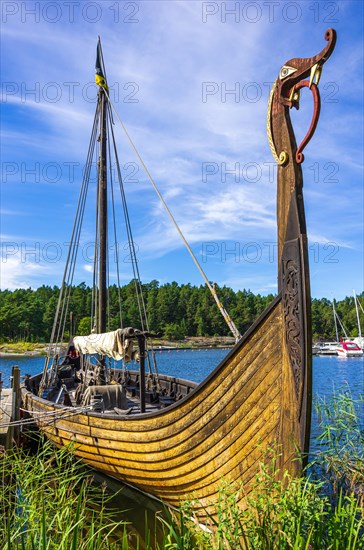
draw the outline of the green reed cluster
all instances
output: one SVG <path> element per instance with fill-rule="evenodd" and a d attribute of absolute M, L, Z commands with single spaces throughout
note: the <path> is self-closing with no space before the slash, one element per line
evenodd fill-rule
<path fill-rule="evenodd" d="M 217 520 L 210 516 L 209 521 L 210 532 L 204 531 L 189 519 L 194 516 L 192 507 L 185 506 L 184 529 L 177 531 L 173 540 L 166 548 L 190 550 L 235 550 L 239 549 L 250 550 L 358 550 L 364 548 L 363 531 L 363 520 L 357 500 L 353 494 L 344 496 L 341 492 L 334 507 L 328 499 L 320 494 L 321 485 L 305 480 L 286 478 L 283 482 L 276 479 L 275 475 L 262 466 L 261 472 L 257 476 L 254 490 L 246 498 L 246 507 L 243 511 L 236 503 L 244 494 L 244 487 L 221 483 L 219 500 L 216 506 Z"/>
<path fill-rule="evenodd" d="M 341 492 L 345 494 L 354 494 L 362 508 L 364 504 L 364 395 L 355 401 L 348 390 L 342 390 L 332 396 L 329 400 L 322 398 L 316 401 L 315 407 L 321 431 L 318 441 L 318 447 L 310 464 L 309 470 L 313 477 L 323 481 L 323 490 L 330 498 L 334 505 Z"/>
<path fill-rule="evenodd" d="M 52 549 L 63 550 L 95 550 L 107 548 L 111 550 L 122 548 L 115 540 L 114 531 L 124 531 L 125 526 L 115 521 L 112 513 L 107 508 L 108 498 L 105 489 L 94 487 L 90 473 L 72 454 L 70 449 L 64 448 L 60 450 L 54 449 L 49 442 L 45 443 L 35 456 L 18 449 L 9 450 L 0 457 L 1 478 L 0 495 L 0 547 L 5 550 L 48 550 Z"/>

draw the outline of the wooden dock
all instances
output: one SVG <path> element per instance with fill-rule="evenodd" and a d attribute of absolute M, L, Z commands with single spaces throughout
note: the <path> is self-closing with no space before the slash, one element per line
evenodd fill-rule
<path fill-rule="evenodd" d="M 12 413 L 12 406 L 13 390 L 10 388 L 6 388 L 1 391 L 0 402 L 0 444 L 5 446 L 6 442 L 7 435 L 9 430 L 9 426 Z"/>
<path fill-rule="evenodd" d="M 20 417 L 19 405 L 20 401 L 20 371 L 19 367 L 15 366 L 12 369 L 11 383 L 12 387 L 10 388 L 2 388 L 1 372 L 0 375 L 0 444 L 6 448 L 8 448 L 18 441 L 19 433 L 19 427 L 11 426 L 11 421 L 17 421 Z"/>

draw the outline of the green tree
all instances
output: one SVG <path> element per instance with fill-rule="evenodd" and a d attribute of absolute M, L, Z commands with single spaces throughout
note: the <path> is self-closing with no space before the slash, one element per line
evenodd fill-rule
<path fill-rule="evenodd" d="M 206 286 L 202 285 L 198 287 L 187 284 L 180 285 L 175 282 L 159 285 L 158 281 L 154 280 L 141 286 L 147 311 L 150 329 L 155 332 L 160 331 L 173 337 L 216 335 L 229 335 L 229 330 L 210 293 Z M 29 340 L 49 339 L 51 333 L 60 292 L 60 288 L 43 285 L 37 289 L 0 290 L 0 339 Z M 249 328 L 254 321 L 275 298 L 272 294 L 267 296 L 255 295 L 249 290 L 239 290 L 235 293 L 230 287 L 216 287 L 219 298 L 242 334 Z M 119 288 L 112 284 L 108 290 L 110 330 L 114 330 L 122 325 L 141 328 L 135 281 L 134 280 Z M 78 333 L 88 334 L 90 330 L 91 304 L 93 293 L 91 288 L 82 283 L 71 288 L 68 314 L 72 311 Z M 332 302 L 325 298 L 312 300 L 312 330 L 314 339 L 335 339 L 335 330 Z M 353 297 L 347 297 L 336 303 L 336 310 L 349 336 L 355 336 L 358 332 L 357 316 Z M 364 333 L 364 316 L 360 309 L 360 320 L 362 329 Z M 120 318 L 119 295 L 121 299 L 122 324 Z M 357 296 L 364 303 L 364 292 Z M 345 335 L 340 328 L 340 336 Z"/>
<path fill-rule="evenodd" d="M 91 317 L 83 317 L 78 324 L 77 331 L 76 330 L 77 335 L 89 335 L 91 331 Z"/>

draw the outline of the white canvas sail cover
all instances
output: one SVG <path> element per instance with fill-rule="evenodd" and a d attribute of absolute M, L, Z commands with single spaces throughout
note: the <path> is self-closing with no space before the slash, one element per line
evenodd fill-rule
<path fill-rule="evenodd" d="M 91 334 L 87 336 L 77 336 L 73 338 L 74 345 L 77 351 L 83 354 L 96 354 L 105 355 L 113 358 L 117 360 L 123 360 L 128 363 L 132 357 L 133 341 L 129 338 L 135 330 L 129 327 L 124 329 L 118 329 L 112 332 L 97 334 Z"/>

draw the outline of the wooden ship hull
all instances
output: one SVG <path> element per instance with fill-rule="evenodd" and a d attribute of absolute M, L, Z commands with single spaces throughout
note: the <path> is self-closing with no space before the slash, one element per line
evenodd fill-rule
<path fill-rule="evenodd" d="M 82 414 L 63 419 L 38 421 L 39 428 L 59 447 L 74 442 L 74 453 L 91 466 L 156 496 L 169 504 L 177 506 L 188 496 L 199 499 L 199 506 L 206 506 L 217 499 L 220 482 L 223 478 L 233 481 L 244 480 L 247 490 L 262 458 L 262 450 L 273 449 L 282 452 L 283 465 L 290 470 L 300 467 L 292 459 L 297 458 L 296 445 L 300 440 L 300 407 L 294 391 L 293 377 L 289 361 L 282 347 L 284 337 L 282 300 L 280 296 L 254 325 L 209 377 L 187 396 L 173 405 L 156 412 L 124 417 L 94 413 Z M 28 392 L 24 392 L 23 397 L 26 410 L 38 413 L 49 413 L 65 407 L 51 403 Z M 277 443 L 282 442 L 281 449 Z"/>
<path fill-rule="evenodd" d="M 286 471 L 299 476 L 308 453 L 310 430 L 312 369 L 311 365 L 310 300 L 307 241 L 302 191 L 302 170 L 296 154 L 298 150 L 289 118 L 289 109 L 296 100 L 291 90 L 319 64 L 327 60 L 335 45 L 335 32 L 329 29 L 325 36 L 328 44 L 321 54 L 310 59 L 294 59 L 284 65 L 294 71 L 289 87 L 278 78 L 270 100 L 269 131 L 271 146 L 278 160 L 278 193 L 277 206 L 279 243 L 278 296 L 209 376 L 199 386 L 159 376 L 166 382 L 180 385 L 179 399 L 166 407 L 139 414 L 125 415 L 90 411 L 81 412 L 36 395 L 28 388 L 21 390 L 24 406 L 50 440 L 58 447 L 71 444 L 73 453 L 91 466 L 157 497 L 170 505 L 179 506 L 185 498 L 195 499 L 195 509 L 200 518 L 206 518 L 206 511 L 213 513 L 213 503 L 217 501 L 221 479 L 243 483 L 245 496 L 249 493 L 261 462 L 277 454 L 279 475 Z M 31 380 L 34 387 L 40 383 L 41 374 Z M 280 151 L 286 152 L 286 158 L 281 159 Z"/>

